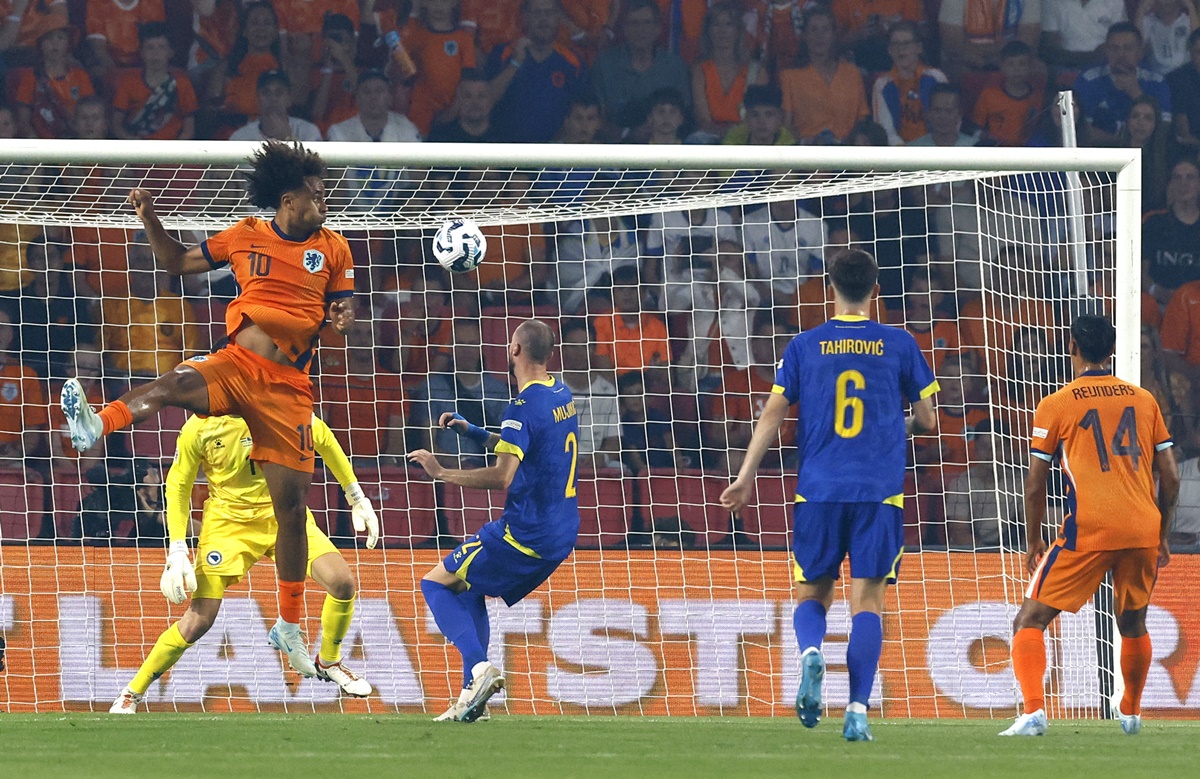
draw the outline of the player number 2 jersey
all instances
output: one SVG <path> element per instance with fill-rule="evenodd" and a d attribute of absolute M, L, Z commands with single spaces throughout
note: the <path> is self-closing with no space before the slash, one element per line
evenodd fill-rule
<path fill-rule="evenodd" d="M 578 418 L 573 397 L 563 382 L 552 379 L 547 382 L 529 382 L 509 405 L 501 425 L 501 441 L 495 446 L 495 452 L 515 454 L 521 461 L 508 491 L 504 509 L 498 521 L 505 526 L 505 535 L 509 542 L 546 560 L 562 560 L 569 556 L 576 542 L 580 523 L 577 496 L 579 433 Z"/>
<path fill-rule="evenodd" d="M 797 444 L 800 457 L 796 500 L 820 502 L 889 502 L 901 507 L 907 448 L 905 401 L 914 402 L 934 394 L 939 387 L 921 350 L 909 332 L 860 317 L 841 316 L 794 338 L 784 352 L 772 391 L 799 405 Z"/>
<path fill-rule="evenodd" d="M 1161 514 L 1157 506 L 1153 467 L 1155 453 L 1173 445 L 1157 402 L 1149 392 L 1104 372 L 1086 372 L 1039 403 L 1033 418 L 1032 455 L 1047 460 L 1059 459 L 1066 487 L 1066 505 L 1059 538 L 1068 550 L 1097 551 L 1158 546 L 1160 535 Z"/>
<path fill-rule="evenodd" d="M 334 231 L 322 228 L 303 241 L 293 240 L 279 230 L 273 221 L 247 217 L 231 227 L 209 238 L 200 245 L 205 256 L 214 268 L 229 264 L 242 291 L 226 310 L 226 327 L 231 338 L 250 319 L 272 338 L 278 347 L 303 371 L 307 368 L 329 301 L 353 295 L 354 279 L 353 263 L 347 241 Z"/>

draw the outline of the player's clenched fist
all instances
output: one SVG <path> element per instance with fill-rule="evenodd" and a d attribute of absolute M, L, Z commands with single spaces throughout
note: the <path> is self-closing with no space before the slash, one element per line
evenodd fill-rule
<path fill-rule="evenodd" d="M 333 328 L 339 335 L 345 335 L 353 325 L 355 321 L 355 316 L 353 306 L 346 300 L 339 299 L 331 302 L 328 311 L 328 317 Z"/>
<path fill-rule="evenodd" d="M 128 196 L 127 201 L 134 206 L 139 217 L 144 221 L 154 217 L 154 203 L 153 198 L 149 191 L 139 188 L 132 189 Z"/>

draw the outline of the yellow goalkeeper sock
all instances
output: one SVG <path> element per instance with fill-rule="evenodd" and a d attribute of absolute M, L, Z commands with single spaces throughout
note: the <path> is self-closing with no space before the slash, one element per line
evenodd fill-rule
<path fill-rule="evenodd" d="M 323 605 L 321 618 L 322 628 L 322 639 L 319 659 L 328 666 L 341 660 L 341 644 L 348 631 L 354 611 L 354 596 L 347 600 L 341 600 L 327 594 Z"/>
<path fill-rule="evenodd" d="M 144 695 L 151 683 L 167 671 L 178 661 L 185 651 L 193 645 L 185 641 L 178 627 L 178 623 L 174 623 L 160 635 L 155 645 L 128 686 L 135 694 Z"/>

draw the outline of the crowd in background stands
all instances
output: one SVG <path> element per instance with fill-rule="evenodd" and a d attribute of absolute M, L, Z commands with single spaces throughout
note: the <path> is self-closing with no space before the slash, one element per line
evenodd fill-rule
<path fill-rule="evenodd" d="M 1160 400 L 1181 453 L 1185 486 L 1174 539 L 1181 548 L 1200 546 L 1200 187 L 1200 20 L 1193 0 L 831 0 L 361 0 L 3 0 L 10 12 L 0 29 L 7 104 L 0 107 L 0 137 L 492 142 L 1057 146 L 1063 133 L 1051 98 L 1058 89 L 1074 89 L 1079 145 L 1141 147 L 1144 153 L 1143 382 Z M 362 322 L 344 343 L 324 347 L 315 382 L 321 411 L 359 460 L 395 465 L 417 444 L 469 460 L 483 454 L 452 435 L 431 432 L 430 421 L 452 407 L 477 423 L 496 425 L 510 394 L 492 323 L 523 309 L 551 319 L 562 337 L 561 367 L 590 430 L 581 449 L 591 470 L 682 468 L 734 472 L 786 339 L 825 320 L 824 259 L 836 247 L 864 244 L 883 264 L 880 318 L 907 325 L 924 345 L 940 379 L 940 435 L 915 441 L 915 488 L 939 501 L 911 541 L 981 549 L 1018 541 L 1026 414 L 991 416 L 988 408 L 1029 408 L 1066 375 L 1060 334 L 1073 313 L 1055 260 L 1009 245 L 992 256 L 957 239 L 951 188 L 930 187 L 741 209 L 706 209 L 642 218 L 494 228 L 487 260 L 465 290 L 427 262 L 424 236 L 351 237 L 363 280 Z M 89 470 L 64 448 L 52 399 L 65 375 L 80 374 L 93 404 L 212 346 L 233 281 L 219 275 L 191 287 L 157 274 L 145 240 L 131 234 L 0 225 L 0 462 Z M 539 182 L 514 174 L 496 187 L 514 203 Z M 797 453 L 785 445 L 771 466 L 793 468 Z M 1096 275 L 1092 292 L 1111 292 L 1112 278 Z M 1031 193 L 1019 209 L 1046 210 Z M 1018 291 L 1022 300 L 989 295 L 998 288 Z"/>

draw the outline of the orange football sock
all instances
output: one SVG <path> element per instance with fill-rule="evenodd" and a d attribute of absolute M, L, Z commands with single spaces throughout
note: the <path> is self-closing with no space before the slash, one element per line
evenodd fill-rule
<path fill-rule="evenodd" d="M 1023 628 L 1014 635 L 1011 647 L 1012 662 L 1014 673 L 1019 684 L 1024 698 L 1024 713 L 1029 714 L 1044 708 L 1045 704 L 1044 699 L 1043 680 L 1047 662 L 1043 631 L 1035 628 Z"/>
<path fill-rule="evenodd" d="M 107 436 L 117 430 L 123 429 L 133 423 L 133 416 L 127 405 L 120 400 L 116 400 L 101 409 L 97 414 L 103 423 L 103 435 Z"/>
<path fill-rule="evenodd" d="M 1149 633 L 1137 638 L 1122 637 L 1121 654 L 1121 669 L 1125 684 L 1125 688 L 1120 707 L 1121 712 L 1128 715 L 1140 714 L 1140 702 L 1152 660 L 1152 647 Z"/>
<path fill-rule="evenodd" d="M 280 580 L 278 584 L 278 604 L 280 617 L 283 621 L 299 625 L 305 587 L 305 582 L 288 582 Z"/>

